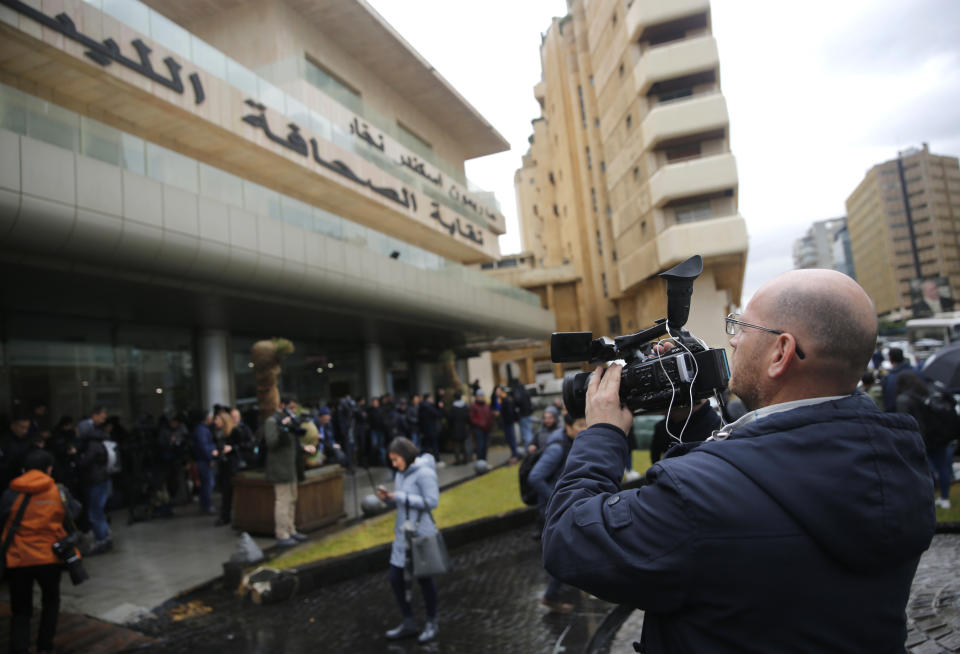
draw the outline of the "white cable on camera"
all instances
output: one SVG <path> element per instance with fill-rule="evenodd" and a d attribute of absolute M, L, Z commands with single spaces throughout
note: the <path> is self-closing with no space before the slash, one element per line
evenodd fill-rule
<path fill-rule="evenodd" d="M 670 431 L 669 424 L 669 417 L 676 395 L 676 389 L 666 370 L 662 360 L 662 351 L 657 352 L 659 362 L 664 374 L 671 386 L 671 398 L 665 418 L 665 430 L 668 436 L 679 443 L 683 443 L 682 438 L 692 416 L 694 407 L 693 398 L 693 387 L 699 372 L 699 367 L 693 354 L 683 342 L 671 335 L 670 338 L 661 340 L 660 342 L 671 341 L 682 348 L 690 355 L 694 365 L 694 373 L 689 385 L 689 392 L 690 410 L 682 428 L 681 428 L 679 436 L 675 435 Z M 668 335 L 671 334 L 668 321 L 665 325 Z"/>

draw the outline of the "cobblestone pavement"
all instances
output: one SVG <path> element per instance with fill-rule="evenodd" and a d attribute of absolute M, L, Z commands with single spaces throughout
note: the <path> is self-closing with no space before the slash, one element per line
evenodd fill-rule
<path fill-rule="evenodd" d="M 539 543 L 531 539 L 532 527 L 526 527 L 482 540 L 452 552 L 454 572 L 438 580 L 440 637 L 436 642 L 425 647 L 410 641 L 387 643 L 382 632 L 398 623 L 400 618 L 385 573 L 374 573 L 299 596 L 281 604 L 259 607 L 214 590 L 188 595 L 165 605 L 156 618 L 142 621 L 135 628 L 159 639 L 158 644 L 139 651 L 201 654 L 229 649 L 231 654 L 287 652 L 349 652 L 358 654 L 388 652 L 529 653 L 580 652 L 611 606 L 568 588 L 566 596 L 577 608 L 572 615 L 549 614 L 538 604 L 547 579 L 540 566 Z M 418 587 L 414 593 L 415 614 L 422 620 L 422 604 Z"/>
<path fill-rule="evenodd" d="M 960 652 L 960 551 L 960 534 L 940 534 L 935 537 L 930 549 L 923 555 L 914 580 L 907 609 L 908 627 L 906 646 L 909 654 L 935 654 Z M 609 654 L 633 654 L 633 642 L 639 640 L 642 629 L 643 611 L 634 611 L 619 630 L 609 649 Z"/>

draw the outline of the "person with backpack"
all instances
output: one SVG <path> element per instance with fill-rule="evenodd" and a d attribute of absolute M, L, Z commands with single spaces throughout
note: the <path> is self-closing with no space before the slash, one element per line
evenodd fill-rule
<path fill-rule="evenodd" d="M 936 506 L 947 510 L 951 506 L 949 494 L 952 477 L 952 442 L 957 437 L 959 421 L 952 398 L 936 391 L 932 392 L 920 377 L 913 372 L 903 371 L 897 376 L 896 387 L 897 392 L 895 405 L 898 413 L 907 413 L 917 420 L 924 441 L 929 469 L 935 486 L 939 488 L 940 497 L 936 499 Z"/>
<path fill-rule="evenodd" d="M 39 584 L 41 591 L 41 613 L 37 644 L 37 653 L 52 652 L 60 605 L 60 585 L 63 562 L 54 551 L 54 544 L 68 536 L 63 523 L 66 518 L 69 523 L 80 514 L 81 508 L 65 487 L 58 486 L 51 476 L 55 458 L 43 449 L 34 449 L 25 454 L 21 475 L 15 478 L 0 499 L 0 524 L 5 524 L 1 538 L 9 585 L 11 614 L 9 651 L 14 654 L 27 653 L 30 649 L 34 580 Z M 79 553 L 74 549 L 73 554 L 79 559 Z"/>
<path fill-rule="evenodd" d="M 529 486 L 536 492 L 538 509 L 541 525 L 547 505 L 564 464 L 573 440 L 586 426 L 584 417 L 576 420 L 567 414 L 564 429 L 554 429 L 545 445 L 533 455 L 537 457 L 528 477 Z M 553 576 L 549 576 L 548 585 L 540 601 L 550 612 L 566 614 L 573 610 L 573 605 L 560 601 L 560 595 L 565 585 Z"/>

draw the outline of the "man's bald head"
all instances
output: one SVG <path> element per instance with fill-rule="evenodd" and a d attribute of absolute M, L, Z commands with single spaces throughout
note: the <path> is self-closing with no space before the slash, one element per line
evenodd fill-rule
<path fill-rule="evenodd" d="M 854 387 L 874 352 L 878 328 L 874 305 L 862 287 L 848 276 L 833 270 L 811 269 L 792 271 L 776 277 L 761 288 L 755 297 L 761 301 L 763 312 L 776 322 L 779 329 L 793 333 L 811 363 L 819 363 L 835 371 L 843 381 Z"/>

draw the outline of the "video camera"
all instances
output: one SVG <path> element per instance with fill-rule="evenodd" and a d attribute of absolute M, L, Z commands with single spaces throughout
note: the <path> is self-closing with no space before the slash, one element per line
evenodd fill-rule
<path fill-rule="evenodd" d="M 709 348 L 683 328 L 688 319 L 694 280 L 702 273 L 703 263 L 700 255 L 696 255 L 658 276 L 667 280 L 668 317 L 657 320 L 653 326 L 635 333 L 614 338 L 604 337 L 593 339 L 592 332 L 555 332 L 551 338 L 551 358 L 554 363 L 588 361 L 593 364 L 623 359 L 625 363 L 621 376 L 620 389 L 621 403 L 634 413 L 665 410 L 671 407 L 689 406 L 693 402 L 716 395 L 719 400 L 729 381 L 730 371 L 725 351 L 721 348 Z M 589 372 L 566 374 L 563 383 L 563 401 L 569 414 L 575 418 L 584 416 Z M 655 339 L 667 335 L 678 345 L 667 354 L 654 354 Z"/>

